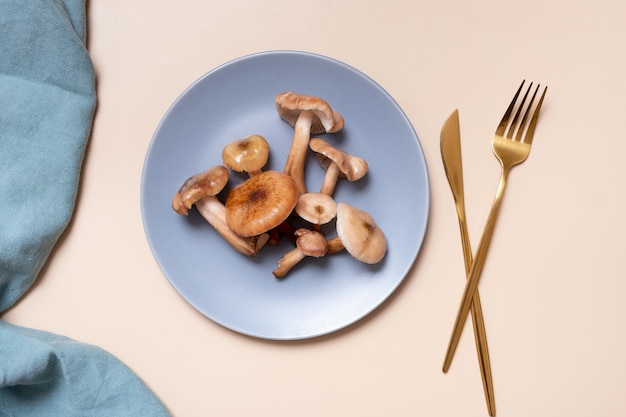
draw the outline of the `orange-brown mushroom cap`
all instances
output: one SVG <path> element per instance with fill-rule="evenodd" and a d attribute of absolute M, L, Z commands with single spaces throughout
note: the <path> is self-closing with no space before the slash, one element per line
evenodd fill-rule
<path fill-rule="evenodd" d="M 175 194 L 172 200 L 172 207 L 178 214 L 187 215 L 190 208 L 198 201 L 202 198 L 208 196 L 215 196 L 223 189 L 228 181 L 229 174 L 226 167 L 220 165 L 209 168 L 205 171 L 194 175 L 187 179 Z"/>
<path fill-rule="evenodd" d="M 241 236 L 255 236 L 270 230 L 279 225 L 289 217 L 297 202 L 298 195 L 294 180 L 289 176 L 280 172 L 270 170 L 251 177 L 231 190 L 226 200 L 226 223 L 234 232 Z"/>

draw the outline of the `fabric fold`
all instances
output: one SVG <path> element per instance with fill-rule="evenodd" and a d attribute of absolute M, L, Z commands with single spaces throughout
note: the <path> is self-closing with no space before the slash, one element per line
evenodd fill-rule
<path fill-rule="evenodd" d="M 94 70 L 85 45 L 85 1 L 66 1 L 38 0 L 32 1 L 0 0 L 0 112 L 0 312 L 9 308 L 31 287 L 57 240 L 69 222 L 74 206 L 83 157 L 92 123 L 96 102 Z"/>
<path fill-rule="evenodd" d="M 125 365 L 103 349 L 51 333 L 17 326 L 0 321 L 0 357 L 3 363 L 0 367 L 0 415 L 27 417 L 27 416 L 66 417 L 81 416 L 106 417 L 135 416 L 166 417 L 170 414 L 144 383 Z"/>

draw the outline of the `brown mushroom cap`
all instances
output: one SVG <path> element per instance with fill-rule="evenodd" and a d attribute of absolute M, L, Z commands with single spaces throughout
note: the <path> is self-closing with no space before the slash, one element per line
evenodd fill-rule
<path fill-rule="evenodd" d="M 385 235 L 368 213 L 345 203 L 337 203 L 337 220 L 336 225 L 338 237 L 346 250 L 355 258 L 360 261 L 365 263 L 372 264 L 379 262 L 384 256 L 387 250 L 387 243 Z"/>
<path fill-rule="evenodd" d="M 368 164 L 364 159 L 350 154 L 334 147 L 324 140 L 320 138 L 312 138 L 309 143 L 309 147 L 318 154 L 318 160 L 323 168 L 327 169 L 331 161 L 335 163 L 339 169 L 341 175 L 351 181 L 355 181 L 365 176 L 368 171 Z"/>
<path fill-rule="evenodd" d="M 330 222 L 336 215 L 336 211 L 337 209 L 335 201 L 331 196 L 320 193 L 310 192 L 301 195 L 298 199 L 295 209 L 296 213 L 303 219 L 313 224 L 320 225 Z"/>
<path fill-rule="evenodd" d="M 331 106 L 324 100 L 318 97 L 303 95 L 292 92 L 284 92 L 277 95 L 275 99 L 276 108 L 280 116 L 292 126 L 295 126 L 297 119 L 302 111 L 311 111 L 314 115 L 311 127 L 311 134 L 333 133 L 342 129 L 344 125 L 344 119 L 340 114 L 332 110 Z"/>
<path fill-rule="evenodd" d="M 312 230 L 304 229 L 297 229 L 295 233 L 298 237 L 296 241 L 297 246 L 304 255 L 318 258 L 324 256 L 328 250 L 328 246 L 326 238 L 320 233 Z"/>
<path fill-rule="evenodd" d="M 247 172 L 253 174 L 258 173 L 266 164 L 269 157 L 269 151 L 270 147 L 268 142 L 263 136 L 254 134 L 244 138 L 235 140 L 227 144 L 224 148 L 222 154 L 222 159 L 225 166 L 238 172 Z"/>
<path fill-rule="evenodd" d="M 179 214 L 187 215 L 192 206 L 203 197 L 216 195 L 223 189 L 228 181 L 229 174 L 226 167 L 219 165 L 211 168 L 201 173 L 194 175 L 185 181 L 174 196 L 172 202 L 172 208 Z"/>
<path fill-rule="evenodd" d="M 298 196 L 295 184 L 292 178 L 278 171 L 265 171 L 257 175 L 251 177 L 231 190 L 226 200 L 226 223 L 234 232 L 241 236 L 255 236 L 274 228 L 287 219 L 296 205 Z"/>

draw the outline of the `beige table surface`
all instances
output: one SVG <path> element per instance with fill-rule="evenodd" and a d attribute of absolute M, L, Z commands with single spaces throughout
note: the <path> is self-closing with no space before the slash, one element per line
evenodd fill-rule
<path fill-rule="evenodd" d="M 451 196 L 440 160 L 439 135 L 443 121 L 457 107 L 461 116 L 469 229 L 475 247 L 497 184 L 499 166 L 490 149 L 491 134 L 522 77 L 550 85 L 529 161 L 513 171 L 480 287 L 489 338 L 498 416 L 626 416 L 626 199 L 624 189 L 626 65 L 626 3 L 620 0 L 447 1 L 441 0 L 366 2 L 359 0 L 279 1 L 133 0 L 88 1 L 90 51 L 97 73 L 98 107 L 74 217 L 30 294 L 2 317 L 8 322 L 58 333 L 105 348 L 125 362 L 153 389 L 175 416 L 487 416 L 470 327 L 466 328 L 450 372 L 444 375 L 440 368 L 464 281 L 458 226 Z M 258 340 L 234 333 L 205 318 L 182 299 L 159 270 L 145 238 L 140 211 L 139 187 L 143 161 L 154 130 L 168 107 L 185 88 L 212 68 L 244 54 L 281 49 L 309 51 L 338 59 L 370 75 L 396 99 L 415 127 L 428 160 L 432 194 L 429 228 L 422 250 L 406 281 L 384 306 L 349 329 L 314 340 L 288 343 Z"/>

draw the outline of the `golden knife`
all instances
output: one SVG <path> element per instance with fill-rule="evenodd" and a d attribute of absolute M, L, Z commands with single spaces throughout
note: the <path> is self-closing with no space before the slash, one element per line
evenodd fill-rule
<path fill-rule="evenodd" d="M 459 120 L 458 110 L 455 110 L 449 117 L 444 124 L 441 131 L 440 146 L 444 169 L 454 198 L 460 230 L 465 266 L 466 278 L 469 274 L 473 261 L 472 253 L 467 226 L 465 210 L 464 192 Z M 490 362 L 485 328 L 478 290 L 472 300 L 471 312 L 478 358 L 488 411 L 490 416 L 495 416 L 495 402 Z"/>

